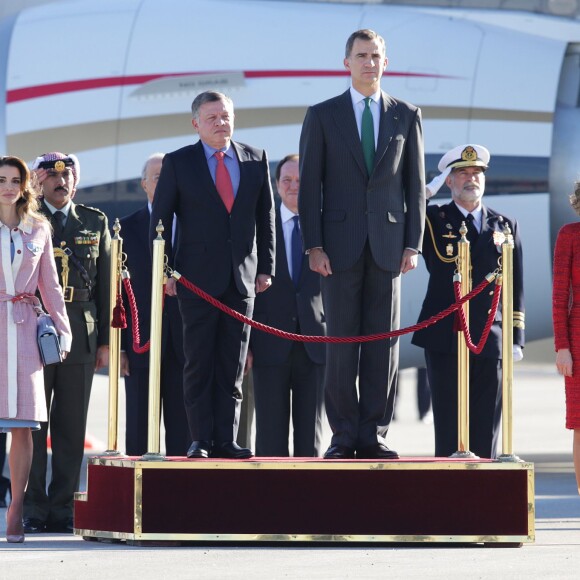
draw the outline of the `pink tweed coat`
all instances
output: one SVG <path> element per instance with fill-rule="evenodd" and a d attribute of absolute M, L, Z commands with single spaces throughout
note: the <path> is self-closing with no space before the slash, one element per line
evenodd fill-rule
<path fill-rule="evenodd" d="M 27 220 L 20 222 L 18 227 L 10 229 L 0 222 L 0 418 L 47 421 L 47 410 L 44 390 L 43 367 L 38 349 L 36 336 L 37 316 L 32 304 L 25 301 L 12 301 L 14 297 L 24 294 L 34 295 L 39 289 L 46 311 L 52 316 L 64 350 L 69 350 L 72 339 L 70 327 L 56 268 L 48 222 Z M 11 237 L 14 244 L 14 258 L 11 262 Z"/>

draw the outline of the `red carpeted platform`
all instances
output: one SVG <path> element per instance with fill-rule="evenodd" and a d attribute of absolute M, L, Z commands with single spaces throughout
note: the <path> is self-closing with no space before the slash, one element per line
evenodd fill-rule
<path fill-rule="evenodd" d="M 416 458 L 393 461 L 329 461 L 310 459 L 194 460 L 171 458 L 161 462 L 143 461 L 137 458 L 117 459 L 95 457 L 89 461 L 87 493 L 77 494 L 75 501 L 75 533 L 86 538 L 127 540 L 131 542 L 254 541 L 471 542 L 498 543 L 514 545 L 534 541 L 534 504 L 533 463 L 504 463 L 485 460 L 463 460 Z"/>

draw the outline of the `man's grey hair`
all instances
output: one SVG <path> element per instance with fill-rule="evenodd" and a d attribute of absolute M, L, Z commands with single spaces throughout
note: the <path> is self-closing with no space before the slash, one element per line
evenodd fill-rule
<path fill-rule="evenodd" d="M 207 103 L 212 102 L 222 101 L 227 105 L 233 110 L 234 105 L 232 99 L 226 95 L 220 92 L 216 91 L 206 91 L 196 96 L 191 105 L 192 116 L 197 122 L 199 119 L 199 113 L 201 106 Z"/>
<path fill-rule="evenodd" d="M 165 153 L 158 152 L 153 154 L 148 157 L 143 167 L 141 175 L 141 179 L 144 180 L 146 179 L 146 175 L 148 167 L 151 162 L 155 160 L 161 160 L 165 157 Z"/>

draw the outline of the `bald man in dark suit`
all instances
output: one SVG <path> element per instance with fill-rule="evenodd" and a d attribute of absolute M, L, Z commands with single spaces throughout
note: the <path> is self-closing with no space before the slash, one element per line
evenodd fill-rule
<path fill-rule="evenodd" d="M 399 328 L 400 274 L 416 268 L 423 235 L 425 210 L 424 157 L 420 109 L 381 91 L 380 80 L 387 65 L 384 40 L 373 31 L 364 29 L 354 32 L 347 41 L 344 64 L 351 75 L 352 87 L 339 96 L 309 108 L 303 125 L 300 143 L 301 194 L 299 204 L 302 233 L 311 268 L 322 275 L 322 292 L 329 336 L 369 335 Z M 387 447 L 385 439 L 393 412 L 398 362 L 398 343 L 395 339 L 361 344 L 328 345 L 325 381 L 325 404 L 333 435 L 331 444 L 324 457 L 329 459 L 361 458 L 366 459 L 394 459 L 399 455 Z"/>

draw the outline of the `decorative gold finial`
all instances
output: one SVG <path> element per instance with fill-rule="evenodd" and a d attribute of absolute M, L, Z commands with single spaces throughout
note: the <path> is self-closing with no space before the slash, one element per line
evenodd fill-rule
<path fill-rule="evenodd" d="M 158 234 L 156 239 L 162 239 L 162 233 L 164 232 L 164 228 L 162 224 L 162 220 L 159 220 L 157 227 L 156 225 L 156 230 L 157 234 Z"/>

